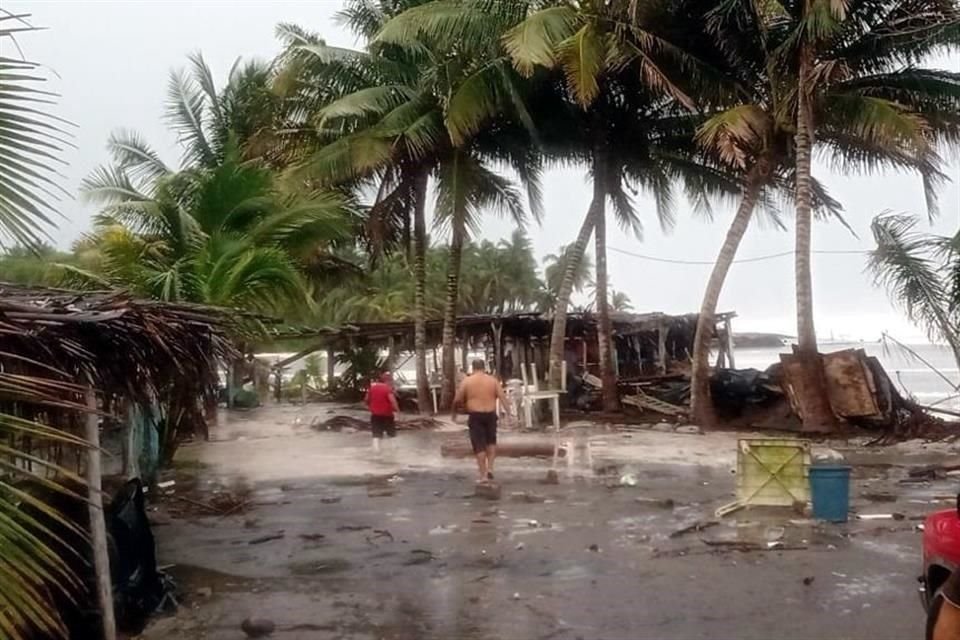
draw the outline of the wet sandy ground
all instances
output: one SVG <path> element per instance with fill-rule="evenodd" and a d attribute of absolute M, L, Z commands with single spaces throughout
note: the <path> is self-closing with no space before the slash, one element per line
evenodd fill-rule
<path fill-rule="evenodd" d="M 156 620 L 143 637 L 224 640 L 243 638 L 238 624 L 249 615 L 274 620 L 277 639 L 542 639 L 843 638 L 922 638 L 923 616 L 916 593 L 920 542 L 911 518 L 948 504 L 954 482 L 906 488 L 895 482 L 907 472 L 900 464 L 946 456 L 950 449 L 847 452 L 858 465 L 854 505 L 861 513 L 900 512 L 909 517 L 901 521 L 853 521 L 847 525 L 821 525 L 789 512 L 744 511 L 702 531 L 671 537 L 671 533 L 700 520 L 713 520 L 713 509 L 733 499 L 735 434 L 683 435 L 648 432 L 588 434 L 574 430 L 563 434 L 577 452 L 572 465 L 560 465 L 560 484 L 542 484 L 551 460 L 502 459 L 498 465 L 501 500 L 474 497 L 472 462 L 439 458 L 440 442 L 461 433 L 402 433 L 394 449 L 374 458 L 366 433 L 317 433 L 307 427 L 313 416 L 327 417 L 328 406 L 270 408 L 227 419 L 217 431 L 218 441 L 184 447 L 178 458 L 177 489 L 200 501 L 221 490 L 250 491 L 251 509 L 226 516 L 193 514 L 156 527 L 161 563 L 168 564 L 184 593 L 184 605 L 176 616 Z M 621 486 L 624 473 L 634 474 L 637 486 Z M 876 494 L 893 495 L 896 502 L 877 502 Z M 786 549 L 765 550 L 770 540 L 782 543 Z M 739 551 L 733 541 L 764 549 Z"/>

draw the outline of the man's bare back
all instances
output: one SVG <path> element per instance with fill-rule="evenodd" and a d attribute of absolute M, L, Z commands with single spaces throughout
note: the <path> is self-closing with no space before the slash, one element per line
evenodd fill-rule
<path fill-rule="evenodd" d="M 484 372 L 480 371 L 473 373 L 464 379 L 457 392 L 455 405 L 462 405 L 468 413 L 496 413 L 498 397 L 506 407 L 506 398 L 502 388 L 496 378 Z"/>

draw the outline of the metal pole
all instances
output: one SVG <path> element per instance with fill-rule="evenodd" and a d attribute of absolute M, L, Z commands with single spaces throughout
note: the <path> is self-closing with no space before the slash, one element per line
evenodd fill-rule
<path fill-rule="evenodd" d="M 116 626 L 113 607 L 111 577 L 102 496 L 102 486 L 101 455 L 96 395 L 92 388 L 87 388 L 86 397 L 88 412 L 86 419 L 86 439 L 89 445 L 87 451 L 86 477 L 88 488 L 88 507 L 91 537 L 97 588 L 98 601 L 102 615 L 102 640 L 116 640 Z"/>

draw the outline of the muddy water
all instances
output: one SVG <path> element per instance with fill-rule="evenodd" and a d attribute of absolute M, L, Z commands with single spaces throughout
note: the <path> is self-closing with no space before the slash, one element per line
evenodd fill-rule
<path fill-rule="evenodd" d="M 195 497 L 232 484 L 249 487 L 255 503 L 247 512 L 225 516 L 191 516 L 157 528 L 162 563 L 170 563 L 185 592 L 185 605 L 178 616 L 156 622 L 145 638 L 239 639 L 239 622 L 248 615 L 271 618 L 281 639 L 369 638 L 419 639 L 570 638 L 918 638 L 923 621 L 915 590 L 917 536 L 910 521 L 818 525 L 792 513 L 744 512 L 698 532 L 670 535 L 698 521 L 712 521 L 714 508 L 732 499 L 734 437 L 639 433 L 632 436 L 565 434 L 579 455 L 560 468 L 560 485 L 542 484 L 550 460 L 500 460 L 497 468 L 503 496 L 494 501 L 473 497 L 471 462 L 439 457 L 440 442 L 459 433 L 402 433 L 394 449 L 374 458 L 365 433 L 317 433 L 309 429 L 310 414 L 328 408 L 286 409 L 229 418 L 220 428 L 218 441 L 184 449 L 181 474 L 196 478 Z M 900 495 L 895 468 L 857 476 L 857 508 L 922 513 L 939 488 L 911 489 L 922 493 Z M 861 499 L 861 493 L 897 493 L 892 504 Z M 632 474 L 636 486 L 621 486 L 624 474 Z M 765 549 L 768 542 L 782 543 L 788 550 Z"/>

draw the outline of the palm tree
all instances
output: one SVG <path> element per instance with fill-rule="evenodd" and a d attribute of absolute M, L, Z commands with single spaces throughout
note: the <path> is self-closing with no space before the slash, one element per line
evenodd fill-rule
<path fill-rule="evenodd" d="M 404 120 L 400 111 L 379 130 L 371 126 L 383 112 L 375 108 L 365 118 L 364 104 L 385 109 L 405 93 L 405 87 L 416 82 L 420 58 L 405 49 L 368 46 L 366 52 L 344 50 L 330 47 L 317 35 L 293 25 L 280 25 L 277 31 L 287 46 L 279 61 L 281 68 L 275 85 L 289 107 L 283 121 L 283 130 L 289 133 L 278 147 L 285 165 L 302 163 L 319 149 L 325 149 L 311 175 L 321 183 L 359 187 L 372 178 L 378 197 L 368 213 L 365 230 L 374 259 L 400 245 L 413 255 L 415 348 L 418 407 L 431 407 L 426 364 L 426 200 L 431 166 L 419 160 L 416 151 L 431 139 L 434 124 L 428 120 Z M 390 17 L 415 4 L 416 0 L 388 4 L 369 0 L 348 0 L 338 18 L 369 44 Z M 337 99 L 349 109 L 342 113 L 324 109 Z"/>
<path fill-rule="evenodd" d="M 508 63 L 490 65 L 482 48 L 456 55 L 432 42 L 421 42 L 416 33 L 407 31 L 408 11 L 386 21 L 369 47 L 370 53 L 360 55 L 350 63 L 371 70 L 372 85 L 350 92 L 326 104 L 315 116 L 322 128 L 346 133 L 300 164 L 295 175 L 334 181 L 374 175 L 396 174 L 398 168 L 407 167 L 434 177 L 437 207 L 434 218 L 450 235 L 446 301 L 444 307 L 443 353 L 444 381 L 440 403 L 447 407 L 452 400 L 455 376 L 454 339 L 463 246 L 469 231 L 476 228 L 481 210 L 508 212 L 520 225 L 526 216 L 519 190 L 494 170 L 498 164 L 512 167 L 527 187 L 533 213 L 539 212 L 537 159 L 519 126 L 502 118 L 495 123 L 490 119 L 506 111 L 506 84 L 513 80 Z M 373 17 L 380 19 L 390 16 L 385 10 Z"/>
<path fill-rule="evenodd" d="M 28 483 L 75 496 L 65 484 L 82 480 L 53 462 L 40 460 L 30 453 L 48 447 L 85 448 L 85 441 L 54 427 L 23 418 L 31 412 L 49 414 L 53 405 L 81 414 L 86 408 L 65 402 L 64 396 L 79 389 L 64 382 L 55 374 L 48 377 L 21 376 L 12 371 L 0 372 L 0 405 L 16 408 L 14 412 L 0 414 L 0 546 L 3 550 L 4 571 L 0 571 L 0 634 L 13 640 L 24 640 L 37 634 L 62 635 L 65 631 L 53 594 L 72 597 L 81 586 L 77 577 L 71 572 L 65 558 L 59 557 L 60 545 L 49 538 L 49 530 L 29 512 L 33 510 L 75 529 L 64 516 L 23 489 Z M 39 88 L 46 79 L 43 65 L 14 55 L 20 49 L 15 38 L 36 31 L 25 15 L 16 15 L 0 8 L 0 98 L 0 153 L 4 169 L 0 179 L 0 240 L 38 248 L 56 212 L 55 193 L 62 193 L 56 170 L 61 161 L 56 156 L 69 141 L 67 124 L 47 109 L 54 95 Z"/>
<path fill-rule="evenodd" d="M 874 275 L 877 285 L 886 289 L 894 303 L 902 306 L 909 319 L 925 329 L 931 341 L 944 341 L 952 348 L 956 363 L 960 368 L 960 230 L 952 237 L 916 232 L 917 219 L 909 216 L 887 214 L 876 217 L 871 226 L 876 246 L 869 256 L 868 267 Z"/>
<path fill-rule="evenodd" d="M 272 115 L 260 113 L 274 99 L 262 96 L 270 77 L 262 65 L 235 66 L 222 93 L 217 92 L 209 69 L 199 54 L 192 56 L 193 74 L 172 73 L 167 108 L 168 120 L 180 136 L 184 166 L 175 171 L 166 166 L 155 151 L 135 132 L 117 131 L 107 142 L 113 164 L 99 168 L 81 186 L 85 197 L 104 206 L 96 221 L 102 274 L 64 265 L 66 276 L 75 286 L 126 286 L 139 294 L 169 300 L 183 300 L 270 311 L 284 311 L 298 300 L 306 301 L 306 279 L 323 247 L 349 236 L 352 211 L 349 200 L 335 193 L 286 194 L 280 190 L 272 170 L 241 156 L 240 134 L 249 138 L 270 124 Z"/>
<path fill-rule="evenodd" d="M 621 224 L 640 232 L 629 192 L 632 184 L 647 188 L 656 198 L 659 220 L 666 229 L 672 226 L 672 183 L 677 176 L 685 179 L 688 195 L 703 203 L 706 194 L 730 189 L 730 180 L 692 149 L 688 141 L 697 120 L 686 110 L 693 104 L 674 77 L 697 78 L 701 62 L 670 42 L 679 16 L 665 6 L 653 5 L 638 15 L 628 3 L 587 2 L 575 4 L 561 3 L 529 14 L 526 20 L 506 33 L 503 40 L 519 70 L 529 72 L 537 66 L 562 69 L 567 92 L 582 111 L 583 124 L 575 128 L 590 132 L 581 156 L 590 164 L 594 187 L 592 204 L 574 244 L 580 256 L 592 231 L 596 231 L 597 306 L 599 318 L 600 353 L 605 409 L 616 409 L 617 403 L 607 288 L 605 203 L 609 197 Z M 551 340 L 551 368 L 557 376 L 565 332 L 565 311 L 570 295 L 575 259 L 567 263 L 568 275 L 559 292 Z"/>
<path fill-rule="evenodd" d="M 510 240 L 503 240 L 496 244 L 486 240 L 479 244 L 470 243 L 465 252 L 464 257 L 460 311 L 464 313 L 497 314 L 530 311 L 542 297 L 543 285 L 537 273 L 537 266 L 530 241 L 521 228 L 513 232 Z"/>
<path fill-rule="evenodd" d="M 547 310 L 554 308 L 556 304 L 556 298 L 561 287 L 562 282 L 567 273 L 566 262 L 575 250 L 574 245 L 561 245 L 557 252 L 544 257 L 544 275 L 547 291 L 550 297 L 549 303 L 545 306 Z M 593 284 L 591 274 L 594 269 L 592 257 L 585 251 L 578 261 L 571 280 L 571 292 L 582 293 L 586 287 Z"/>
<path fill-rule="evenodd" d="M 625 292 L 612 290 L 611 289 L 610 304 L 611 309 L 618 312 L 628 312 L 633 311 L 633 307 L 632 302 L 629 297 Z"/>
<path fill-rule="evenodd" d="M 797 157 L 804 146 L 796 144 L 796 134 L 810 128 L 796 126 L 798 59 L 787 55 L 794 27 L 786 11 L 776 5 L 760 5 L 749 1 L 724 4 L 710 11 L 704 20 L 719 49 L 712 58 L 726 59 L 728 73 L 738 90 L 738 102 L 713 115 L 697 133 L 701 144 L 742 175 L 742 198 L 708 283 L 700 313 L 693 357 L 691 409 L 701 424 L 711 424 L 715 419 L 709 396 L 709 342 L 713 333 L 713 319 L 721 287 L 757 204 L 767 200 L 771 189 L 783 191 L 799 188 L 799 176 L 808 173 L 810 160 Z M 843 169 L 873 171 L 886 167 L 917 171 L 923 176 L 929 202 L 934 203 L 933 187 L 941 176 L 927 136 L 932 135 L 945 143 L 957 139 L 955 74 L 899 66 L 912 58 L 906 41 L 899 52 L 882 47 L 873 52 L 870 42 L 862 41 L 853 50 L 860 59 L 845 61 L 846 75 L 825 82 L 823 77 L 808 109 L 819 124 L 820 145 Z M 811 178 L 812 199 L 797 204 L 800 209 L 821 206 L 834 215 L 838 207 Z M 812 325 L 808 306 L 804 305 L 806 343 L 809 347 Z M 811 413 L 810 428 L 830 417 L 817 410 Z M 809 220 L 797 219 L 801 239 L 808 238 Z M 852 26 L 844 35 L 856 43 L 858 26 Z M 853 8 L 862 14 L 864 3 Z"/>

